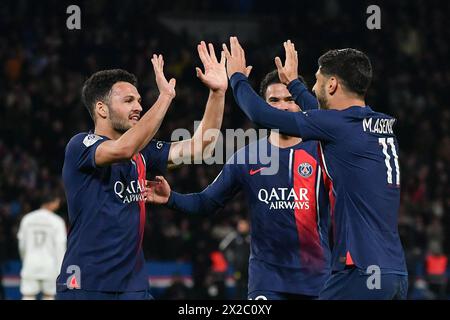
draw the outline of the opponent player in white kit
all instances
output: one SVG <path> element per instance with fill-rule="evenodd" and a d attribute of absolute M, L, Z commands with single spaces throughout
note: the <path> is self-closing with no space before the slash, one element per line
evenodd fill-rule
<path fill-rule="evenodd" d="M 41 293 L 44 300 L 53 300 L 56 293 L 56 279 L 58 275 L 66 248 L 66 238 L 67 236 L 65 222 L 61 217 L 54 213 L 60 207 L 60 198 L 55 195 L 47 195 L 42 200 L 42 204 L 40 208 L 25 215 L 20 224 L 18 234 L 19 250 L 22 261 L 21 280 L 20 289 L 23 300 L 35 300 L 38 294 Z"/>

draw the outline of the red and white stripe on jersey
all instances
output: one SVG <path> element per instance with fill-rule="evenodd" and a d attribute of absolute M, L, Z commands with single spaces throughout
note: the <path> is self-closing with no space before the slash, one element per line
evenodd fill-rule
<path fill-rule="evenodd" d="M 323 255 L 324 255 L 321 243 L 319 224 L 320 220 L 318 212 L 318 193 L 320 184 L 319 175 L 321 170 L 316 160 L 304 150 L 294 150 L 291 171 L 293 178 L 293 183 L 294 189 L 299 199 L 301 199 L 300 190 L 307 190 L 307 195 L 309 202 L 309 208 L 301 208 L 297 207 L 294 210 L 297 229 L 300 245 L 300 260 L 303 266 L 309 267 L 312 270 L 317 270 L 323 267 L 322 265 L 324 262 Z M 312 167 L 312 171 L 309 176 L 301 175 L 299 171 L 300 166 L 306 163 Z"/>
<path fill-rule="evenodd" d="M 144 185 L 145 185 L 146 175 L 146 169 L 145 160 L 142 154 L 140 153 L 133 157 L 133 161 L 137 164 L 136 165 L 138 176 L 138 181 Z M 141 248 L 143 239 L 146 215 L 145 200 L 140 200 L 138 203 L 140 212 L 139 223 L 139 236 L 138 251 Z"/>
<path fill-rule="evenodd" d="M 333 235 L 333 240 L 335 240 L 334 210 L 335 206 L 335 197 L 333 185 L 333 181 L 330 175 L 329 174 L 328 168 L 326 164 L 324 155 L 321 142 L 319 142 L 318 147 L 318 157 L 320 160 L 320 165 L 323 169 L 323 178 L 325 187 L 328 193 L 330 205 L 330 213 Z"/>

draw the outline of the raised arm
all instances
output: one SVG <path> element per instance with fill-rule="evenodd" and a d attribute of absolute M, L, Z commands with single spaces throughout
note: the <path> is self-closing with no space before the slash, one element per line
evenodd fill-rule
<path fill-rule="evenodd" d="M 283 111 L 272 107 L 254 91 L 245 75 L 241 73 L 234 73 L 230 80 L 231 85 L 236 102 L 249 119 L 256 124 L 262 127 L 272 129 L 278 129 L 282 133 L 291 136 L 298 136 L 300 135 L 295 117 L 297 113 Z"/>
<path fill-rule="evenodd" d="M 174 78 L 168 82 L 165 77 L 163 71 L 163 67 L 164 63 L 162 55 L 157 56 L 153 54 L 152 62 L 155 73 L 156 82 L 160 93 L 156 102 L 134 126 L 128 130 L 117 140 L 108 140 L 100 144 L 96 150 L 95 155 L 95 163 L 100 166 L 131 159 L 134 155 L 145 147 L 157 132 L 162 122 L 170 104 L 175 95 L 175 86 L 176 82 Z"/>
<path fill-rule="evenodd" d="M 205 112 L 199 126 L 196 130 L 192 139 L 185 140 L 172 143 L 170 148 L 169 155 L 168 167 L 172 168 L 183 163 L 190 162 L 194 159 L 202 159 L 203 155 L 207 158 L 212 156 L 222 122 L 225 102 L 225 95 L 228 85 L 227 77 L 225 67 L 225 58 L 222 51 L 220 61 L 217 60 L 213 45 L 209 43 L 207 48 L 206 44 L 203 40 L 197 47 L 198 53 L 204 67 L 204 73 L 200 68 L 196 68 L 197 77 L 210 89 L 209 96 L 206 105 Z M 209 134 L 205 135 L 209 129 Z"/>
<path fill-rule="evenodd" d="M 236 102 L 251 121 L 263 127 L 271 129 L 279 129 L 280 132 L 287 135 L 300 137 L 306 140 L 316 140 L 327 141 L 336 140 L 341 131 L 339 127 L 342 123 L 342 117 L 337 110 L 312 110 L 304 112 L 288 112 L 276 109 L 267 104 L 253 89 L 249 83 L 247 77 L 244 73 L 246 69 L 245 54 L 236 37 L 230 37 L 231 53 L 225 44 L 223 45 L 227 60 L 227 72 Z"/>
<path fill-rule="evenodd" d="M 279 129 L 281 133 L 287 134 L 293 136 L 299 136 L 295 119 L 295 113 L 282 111 L 272 107 L 255 92 L 249 83 L 246 75 L 247 69 L 244 51 L 240 45 L 236 37 L 230 37 L 230 46 L 231 52 L 224 43 L 223 47 L 227 61 L 227 72 L 236 102 L 249 119 L 256 124 L 269 129 Z"/>
<path fill-rule="evenodd" d="M 289 91 L 290 91 L 296 102 L 301 107 L 303 111 L 309 110 L 318 109 L 318 103 L 316 97 L 310 93 L 306 86 L 299 80 L 298 67 L 298 54 L 295 49 L 295 45 L 289 40 L 283 43 L 286 58 L 283 66 L 280 58 L 278 57 L 275 58 L 275 64 L 277 68 L 279 77 L 281 82 L 286 85 Z"/>

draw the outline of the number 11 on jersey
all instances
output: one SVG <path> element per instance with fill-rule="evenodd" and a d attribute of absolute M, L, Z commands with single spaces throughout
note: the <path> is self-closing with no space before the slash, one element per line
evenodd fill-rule
<path fill-rule="evenodd" d="M 400 173 L 398 160 L 398 156 L 394 142 L 394 137 L 389 137 L 391 138 L 379 138 L 379 143 L 382 147 L 382 150 L 385 157 L 385 162 L 387 169 L 387 181 L 389 184 L 393 184 L 393 180 L 392 169 L 390 161 L 393 155 L 396 174 L 395 179 L 396 177 L 396 185 L 400 185 Z M 392 156 L 389 153 L 388 146 L 390 146 L 390 149 Z"/>

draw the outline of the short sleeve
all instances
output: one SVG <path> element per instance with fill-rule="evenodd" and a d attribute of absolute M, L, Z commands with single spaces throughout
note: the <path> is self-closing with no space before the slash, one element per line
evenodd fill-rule
<path fill-rule="evenodd" d="M 91 133 L 87 134 L 83 133 L 75 136 L 70 140 L 66 148 L 66 161 L 73 164 L 78 170 L 87 171 L 96 169 L 97 167 L 95 160 L 95 155 L 97 147 L 103 142 L 108 140 L 107 138 Z"/>

